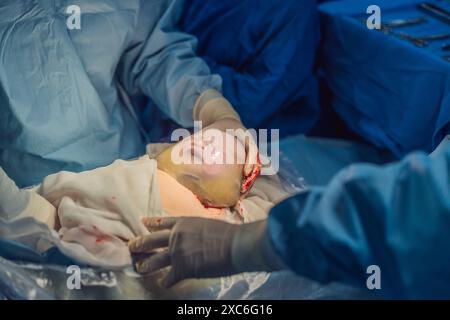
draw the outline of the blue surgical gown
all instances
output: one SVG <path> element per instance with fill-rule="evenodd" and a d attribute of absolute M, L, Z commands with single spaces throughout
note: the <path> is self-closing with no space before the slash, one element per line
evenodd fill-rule
<path fill-rule="evenodd" d="M 213 72 L 219 74 L 223 80 L 223 93 L 238 112 L 247 128 L 279 128 L 281 136 L 310 132 L 319 117 L 318 84 L 314 72 L 314 67 L 320 35 L 319 29 L 319 16 L 315 0 L 225 0 L 191 0 L 185 2 L 185 8 L 179 23 L 180 29 L 198 37 L 198 53 L 208 64 Z"/>
<path fill-rule="evenodd" d="M 67 0 L 48 1 L 2 0 L 0 4 L 0 165 L 19 186 L 26 186 L 38 183 L 47 175 L 61 170 L 80 171 L 106 165 L 118 158 L 129 159 L 145 152 L 145 142 L 142 131 L 131 102 L 133 96 L 146 95 L 162 110 L 181 125 L 188 126 L 192 124 L 192 109 L 196 98 L 204 91 L 211 88 L 221 90 L 221 78 L 217 75 L 212 75 L 206 63 L 195 55 L 196 38 L 178 31 L 175 27 L 181 14 L 183 3 L 177 0 Z M 78 5 L 81 11 L 81 29 L 68 28 L 67 21 L 71 19 L 71 14 L 67 14 L 67 8 L 72 5 Z"/>
<path fill-rule="evenodd" d="M 450 136 L 430 156 L 420 152 L 410 154 L 401 161 L 382 166 L 363 164 L 352 165 L 338 173 L 326 187 L 316 187 L 305 193 L 299 194 L 277 205 L 271 212 L 269 219 L 269 231 L 275 250 L 289 267 L 300 274 L 322 282 L 339 281 L 367 289 L 366 282 L 372 272 L 367 273 L 367 267 L 377 265 L 380 269 L 380 291 L 374 291 L 384 298 L 450 298 Z"/>

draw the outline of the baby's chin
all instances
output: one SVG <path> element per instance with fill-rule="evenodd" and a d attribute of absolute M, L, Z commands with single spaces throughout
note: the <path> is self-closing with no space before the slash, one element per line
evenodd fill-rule
<path fill-rule="evenodd" d="M 218 187 L 219 188 L 210 187 L 206 186 L 206 192 L 203 190 L 198 191 L 194 191 L 194 193 L 205 208 L 213 208 L 217 209 L 226 208 L 233 208 L 237 203 L 240 199 L 240 192 L 236 192 L 240 189 L 236 189 L 240 186 L 237 185 L 237 187 L 233 188 L 233 191 L 224 191 L 226 190 L 230 190 L 230 188 Z"/>
<path fill-rule="evenodd" d="M 217 215 L 221 214 L 221 209 L 214 207 L 207 207 L 203 205 L 200 198 L 190 189 L 162 170 L 158 170 L 158 181 L 163 209 L 169 214 L 173 216 L 194 216 Z"/>

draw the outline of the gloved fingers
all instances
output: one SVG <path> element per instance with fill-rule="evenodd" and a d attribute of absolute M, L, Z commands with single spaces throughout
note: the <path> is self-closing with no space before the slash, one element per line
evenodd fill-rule
<path fill-rule="evenodd" d="M 151 253 L 156 249 L 168 247 L 171 231 L 169 230 L 161 230 L 163 231 L 158 231 L 150 234 L 132 239 L 128 244 L 130 252 L 135 253 Z"/>
<path fill-rule="evenodd" d="M 245 146 L 246 154 L 246 158 L 244 168 L 244 176 L 248 176 L 251 175 L 258 161 L 257 162 L 259 151 L 257 145 L 254 140 L 249 134 L 244 131 L 240 130 L 236 130 L 236 136 L 241 143 Z"/>
<path fill-rule="evenodd" d="M 180 281 L 185 279 L 179 279 L 176 274 L 174 267 L 172 267 L 169 272 L 163 280 L 162 283 L 163 286 L 168 289 Z"/>
<path fill-rule="evenodd" d="M 247 149 L 246 158 L 246 162 L 244 166 L 244 175 L 247 176 L 251 175 L 257 163 L 257 159 L 259 151 L 257 146 L 255 142 L 251 140 L 248 145 Z"/>
<path fill-rule="evenodd" d="M 140 220 L 149 231 L 155 231 L 167 229 L 171 229 L 180 218 L 176 217 L 170 217 L 166 218 L 158 217 L 145 217 Z"/>
<path fill-rule="evenodd" d="M 136 264 L 136 271 L 141 274 L 147 274 L 152 273 L 158 270 L 166 267 L 170 265 L 171 263 L 169 250 L 165 250 L 154 254 L 149 257 L 139 261 Z"/>

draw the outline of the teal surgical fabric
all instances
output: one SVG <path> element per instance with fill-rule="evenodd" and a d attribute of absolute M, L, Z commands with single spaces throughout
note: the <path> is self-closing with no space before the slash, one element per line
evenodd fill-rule
<path fill-rule="evenodd" d="M 381 289 L 376 292 L 383 298 L 450 298 L 450 252 L 448 248 L 450 239 L 450 137 L 447 137 L 432 154 L 427 155 L 422 152 L 416 152 L 408 155 L 403 160 L 384 165 L 366 164 L 355 164 L 343 169 L 332 178 L 330 182 L 322 186 L 312 186 L 309 191 L 301 193 L 282 202 L 272 209 L 269 218 L 269 231 L 275 250 L 287 265 L 298 274 L 322 282 L 338 281 L 367 289 L 368 268 L 374 265 L 379 267 Z"/>

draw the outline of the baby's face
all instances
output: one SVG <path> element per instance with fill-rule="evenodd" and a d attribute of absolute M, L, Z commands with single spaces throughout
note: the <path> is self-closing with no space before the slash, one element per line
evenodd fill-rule
<path fill-rule="evenodd" d="M 158 168 L 172 175 L 180 183 L 196 194 L 202 203 L 209 206 L 226 207 L 231 207 L 235 205 L 240 197 L 240 191 L 243 178 L 243 167 L 245 160 L 245 148 L 235 137 L 222 131 L 215 129 L 206 129 L 186 138 L 167 150 L 157 157 L 158 163 Z"/>

